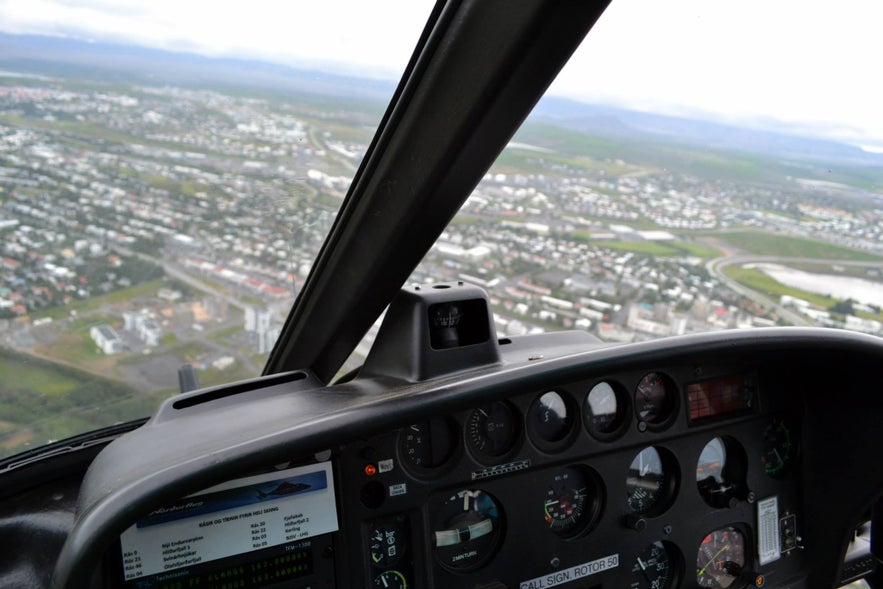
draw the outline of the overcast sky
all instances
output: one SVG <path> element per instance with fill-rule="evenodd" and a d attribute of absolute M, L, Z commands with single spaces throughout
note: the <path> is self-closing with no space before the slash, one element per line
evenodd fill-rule
<path fill-rule="evenodd" d="M 881 42 L 878 29 L 883 21 L 883 2 L 868 0 L 744 0 L 725 2 L 714 0 L 614 0 L 587 41 L 553 86 L 553 93 L 585 100 L 679 114 L 701 113 L 734 121 L 794 123 L 853 143 L 883 148 L 883 79 L 880 75 Z M 0 31 L 45 34 L 127 43 L 218 56 L 236 56 L 393 79 L 402 71 L 432 5 L 426 0 L 251 0 L 237 4 L 227 0 L 0 0 Z"/>

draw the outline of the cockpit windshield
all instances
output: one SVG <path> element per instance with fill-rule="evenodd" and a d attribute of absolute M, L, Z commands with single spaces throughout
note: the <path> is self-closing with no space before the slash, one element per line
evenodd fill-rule
<path fill-rule="evenodd" d="M 258 376 L 342 201 L 432 8 L 431 2 L 156 2 L 50 2 L 0 3 L 0 257 L 0 457 L 105 426 L 147 416 L 165 398 L 179 391 L 179 366 L 190 364 L 200 387 Z"/>
<path fill-rule="evenodd" d="M 120 422 L 145 417 L 179 388 L 220 384 L 259 375 L 362 160 L 432 7 L 431 2 L 399 1 L 293 3 L 43 2 L 0 4 L 0 233 L 0 457 Z M 875 75 L 880 7 L 863 2 L 840 2 L 836 21 L 821 3 L 720 3 L 616 0 L 411 277 L 412 282 L 464 281 L 487 289 L 500 337 L 565 329 L 586 330 L 605 342 L 627 342 L 699 331 L 781 325 L 830 326 L 883 336 L 883 88 Z M 358 367 L 368 352 L 376 327 L 355 351 L 346 368 Z"/>
<path fill-rule="evenodd" d="M 783 325 L 836 327 L 883 335 L 883 159 L 883 85 L 868 75 L 875 50 L 872 7 L 856 2 L 844 4 L 835 24 L 821 3 L 741 3 L 727 7 L 719 3 L 613 1 L 584 42 L 413 275 L 413 282 L 460 280 L 482 286 L 490 292 L 499 336 L 513 336 L 560 329 L 587 330 L 606 342 L 629 342 L 701 331 Z"/>

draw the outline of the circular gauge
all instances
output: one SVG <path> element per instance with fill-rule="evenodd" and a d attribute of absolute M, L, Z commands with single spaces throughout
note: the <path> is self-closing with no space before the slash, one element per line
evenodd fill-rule
<path fill-rule="evenodd" d="M 696 473 L 697 485 L 700 493 L 708 504 L 714 507 L 725 507 L 735 498 L 743 497 L 747 485 L 745 481 L 746 470 L 744 452 L 735 440 L 717 437 L 708 442 L 703 449 L 697 462 Z"/>
<path fill-rule="evenodd" d="M 706 480 L 711 479 L 719 483 L 723 483 L 723 474 L 726 461 L 726 449 L 721 438 L 715 438 L 706 444 L 701 453 L 697 464 L 696 473 L 697 482 L 702 482 Z"/>
<path fill-rule="evenodd" d="M 715 531 L 707 535 L 702 541 L 697 556 L 697 581 L 700 586 L 718 589 L 727 589 L 741 573 L 746 561 L 745 537 L 732 525 Z"/>
<path fill-rule="evenodd" d="M 516 410 L 506 402 L 499 401 L 476 409 L 469 415 L 466 424 L 466 437 L 469 447 L 477 453 L 479 457 L 496 458 L 507 454 L 514 446 L 518 438 L 520 421 Z"/>
<path fill-rule="evenodd" d="M 445 464 L 452 458 L 457 446 L 457 428 L 449 418 L 434 418 L 426 421 L 411 425 L 401 431 L 399 435 L 399 453 L 403 462 L 414 471 L 420 474 L 439 468 Z"/>
<path fill-rule="evenodd" d="M 639 452 L 630 465 L 626 483 L 626 499 L 628 508 L 634 513 L 643 514 L 657 513 L 665 508 L 665 504 L 672 494 L 673 480 L 673 468 L 667 465 L 671 461 L 664 458 L 660 451 L 653 447 L 647 447 Z"/>
<path fill-rule="evenodd" d="M 660 425 L 666 423 L 674 414 L 676 398 L 675 386 L 671 379 L 661 373 L 654 372 L 645 375 L 639 382 L 635 391 L 634 400 L 636 413 L 641 420 L 649 424 Z"/>
<path fill-rule="evenodd" d="M 631 571 L 631 578 L 630 589 L 667 589 L 673 586 L 675 581 L 675 568 L 666 546 L 663 542 L 657 541 L 645 547 L 636 559 Z"/>
<path fill-rule="evenodd" d="M 619 388 L 608 382 L 601 382 L 592 387 L 587 396 L 584 406 L 584 413 L 586 424 L 590 434 L 601 439 L 609 439 L 622 431 L 626 421 L 627 411 L 625 395 L 620 392 Z"/>
<path fill-rule="evenodd" d="M 406 547 L 405 538 L 405 532 L 401 522 L 393 519 L 373 523 L 369 535 L 369 551 L 372 565 L 382 568 L 392 565 L 399 561 Z"/>
<path fill-rule="evenodd" d="M 480 566 L 490 559 L 502 537 L 503 525 L 503 514 L 494 498 L 486 492 L 479 490 L 462 490 L 447 497 L 442 504 L 433 510 L 434 514 L 431 540 L 435 557 L 442 566 L 455 571 L 471 570 Z"/>
<path fill-rule="evenodd" d="M 773 478 L 777 478 L 785 473 L 791 462 L 794 452 L 794 447 L 792 442 L 791 431 L 783 420 L 775 419 L 766 429 L 763 436 L 763 453 L 761 457 L 761 463 L 766 474 Z"/>
<path fill-rule="evenodd" d="M 535 400 L 529 410 L 527 418 L 528 430 L 533 440 L 542 448 L 563 441 L 573 430 L 573 424 L 574 420 L 573 413 L 569 408 L 568 403 L 560 393 L 553 391 L 548 391 Z"/>
<path fill-rule="evenodd" d="M 602 501 L 602 493 L 600 482 L 588 469 L 578 466 L 571 466 L 555 473 L 549 483 L 543 505 L 544 519 L 550 530 L 562 536 L 569 537 L 580 533 L 596 520 L 600 512 Z"/>
<path fill-rule="evenodd" d="M 387 570 L 375 577 L 373 583 L 375 587 L 386 589 L 407 589 L 408 585 L 405 576 L 400 571 L 394 570 Z"/>

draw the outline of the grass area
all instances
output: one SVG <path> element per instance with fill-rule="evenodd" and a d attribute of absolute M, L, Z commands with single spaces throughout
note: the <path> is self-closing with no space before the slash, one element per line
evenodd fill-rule
<path fill-rule="evenodd" d="M 883 262 L 883 258 L 866 252 L 815 240 L 771 234 L 762 232 L 744 231 L 742 232 L 721 232 L 714 235 L 722 241 L 728 243 L 748 253 L 764 255 L 812 259 L 846 260 Z"/>
<path fill-rule="evenodd" d="M 802 299 L 826 309 L 835 304 L 836 300 L 831 297 L 787 286 L 777 281 L 757 268 L 747 268 L 740 266 L 727 266 L 723 270 L 728 277 L 747 287 L 762 293 L 777 301 L 781 296 L 786 295 Z"/>
<path fill-rule="evenodd" d="M 158 289 L 169 285 L 164 279 L 158 279 L 136 285 L 129 288 L 117 290 L 104 295 L 73 302 L 64 306 L 60 306 L 34 312 L 31 317 L 35 319 L 46 317 L 57 319 L 70 316 L 72 310 L 78 313 L 93 311 L 108 305 L 118 304 L 137 297 L 155 293 Z"/>
<path fill-rule="evenodd" d="M 825 309 L 829 309 L 839 301 L 832 297 L 799 289 L 782 284 L 760 270 L 753 268 L 747 268 L 739 266 L 727 266 L 723 271 L 730 278 L 752 289 L 767 295 L 777 301 L 781 296 L 786 295 L 802 299 Z M 883 321 L 883 312 L 877 313 L 869 313 L 860 311 L 854 314 L 861 318 Z"/>
<path fill-rule="evenodd" d="M 122 327 L 122 321 L 119 317 L 100 315 L 74 319 L 69 319 L 65 328 L 52 343 L 39 346 L 38 350 L 41 354 L 59 361 L 75 365 L 89 365 L 90 369 L 94 369 L 96 363 L 103 364 L 113 363 L 107 356 L 103 355 L 90 336 L 90 330 L 93 326 L 108 325 L 117 329 Z"/>
<path fill-rule="evenodd" d="M 207 336 L 209 339 L 216 340 L 220 340 L 228 338 L 234 335 L 243 331 L 242 326 L 238 324 L 234 325 L 209 332 Z"/>
<path fill-rule="evenodd" d="M 595 241 L 595 246 L 639 254 L 663 257 L 696 257 L 706 259 L 710 259 L 720 256 L 720 252 L 710 247 L 681 241 Z M 571 238 L 584 241 L 591 239 L 591 232 L 578 230 L 570 233 Z"/>
<path fill-rule="evenodd" d="M 211 350 L 205 345 L 195 341 L 183 343 L 164 351 L 164 353 L 169 354 L 187 361 L 193 360 L 202 355 L 209 353 Z"/>
<path fill-rule="evenodd" d="M 14 356 L 0 353 L 0 375 L 4 376 L 5 387 L 14 378 L 15 386 L 21 388 L 33 391 L 38 391 L 42 395 L 55 396 L 69 393 L 80 385 L 80 381 L 65 371 L 59 370 L 47 370 L 43 367 L 36 364 L 34 360 L 26 356 Z"/>
<path fill-rule="evenodd" d="M 672 241 L 672 246 L 685 252 L 690 255 L 705 259 L 712 259 L 720 256 L 722 252 L 712 247 L 706 245 L 702 245 L 680 241 Z"/>
<path fill-rule="evenodd" d="M 499 173 L 514 174 L 549 174 L 553 166 L 564 166 L 574 170 L 602 173 L 609 177 L 614 177 L 644 170 L 644 168 L 623 163 L 615 163 L 609 158 L 603 160 L 581 155 L 575 155 L 553 151 L 540 151 L 516 146 L 506 148 L 498 157 L 490 171 L 493 174 Z"/>
<path fill-rule="evenodd" d="M 0 415 L 4 416 L 0 432 L 0 457 L 11 455 L 24 450 L 115 423 L 149 415 L 160 401 L 159 395 L 143 395 L 124 384 L 38 358 L 0 348 L 0 376 L 4 385 L 0 388 Z"/>
<path fill-rule="evenodd" d="M 599 242 L 599 246 L 611 249 L 640 254 L 664 257 L 678 257 L 681 253 L 679 250 L 671 246 L 666 242 L 645 241 L 618 241 L 614 242 Z"/>
<path fill-rule="evenodd" d="M 527 121 L 515 134 L 513 141 L 544 148 L 567 154 L 592 157 L 600 159 L 632 159 L 623 156 L 624 146 L 620 143 L 607 140 L 592 136 L 586 133 L 543 122 Z M 542 157 L 548 154 L 534 153 L 534 157 Z"/>

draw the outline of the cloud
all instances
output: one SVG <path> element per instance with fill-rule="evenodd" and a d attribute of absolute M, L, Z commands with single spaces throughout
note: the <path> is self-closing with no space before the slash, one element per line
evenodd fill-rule
<path fill-rule="evenodd" d="M 257 0 L 236 3 L 201 0 L 154 0 L 146 3 L 133 0 L 8 0 L 0 3 L 0 29 L 6 32 L 51 35 L 138 45 L 168 50 L 193 52 L 208 56 L 254 58 L 279 63 L 299 65 L 337 63 L 371 71 L 385 71 L 387 77 L 397 77 L 407 62 L 432 7 L 431 0 L 373 0 L 366 2 L 343 0 L 312 2 Z"/>

